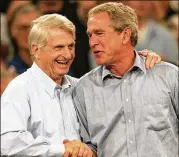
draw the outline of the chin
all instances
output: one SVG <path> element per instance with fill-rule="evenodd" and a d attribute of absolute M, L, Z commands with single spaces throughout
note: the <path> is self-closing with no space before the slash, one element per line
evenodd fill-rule
<path fill-rule="evenodd" d="M 99 65 L 103 65 L 105 61 L 102 57 L 95 57 L 95 62 Z"/>
<path fill-rule="evenodd" d="M 68 72 L 60 72 L 59 75 L 62 76 L 66 75 Z"/>
<path fill-rule="evenodd" d="M 68 70 L 64 70 L 59 72 L 59 73 L 61 76 L 64 75 L 68 74 L 69 70 L 68 68 Z"/>
<path fill-rule="evenodd" d="M 103 61 L 97 60 L 96 61 L 97 65 L 103 65 L 105 63 Z"/>

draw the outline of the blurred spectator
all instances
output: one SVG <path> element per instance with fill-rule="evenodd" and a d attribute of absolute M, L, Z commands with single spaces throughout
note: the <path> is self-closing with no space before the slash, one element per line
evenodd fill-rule
<path fill-rule="evenodd" d="M 27 0 L 25 1 L 22 0 L 18 1 L 11 0 L 9 6 L 7 10 L 7 15 L 6 13 L 7 17 L 7 18 L 8 23 L 11 19 L 14 13 L 14 12 L 16 9 L 17 8 L 28 3 L 29 3 L 31 2 Z"/>
<path fill-rule="evenodd" d="M 3 62 L 2 57 L 0 61 L 1 65 L 1 69 L 0 70 L 3 71 L 7 70 L 8 68 L 4 61 Z"/>
<path fill-rule="evenodd" d="M 165 25 L 163 26 L 167 26 L 167 25 L 166 21 L 173 15 L 177 13 L 178 13 L 178 1 L 171 1 L 165 0 L 167 1 L 152 1 L 152 10 L 151 8 L 152 12 L 151 13 L 153 18 L 158 22 L 161 24 Z"/>
<path fill-rule="evenodd" d="M 8 26 L 6 17 L 7 16 L 3 13 L 0 14 L 1 26 L 1 44 L 3 45 L 7 45 L 7 47 L 10 43 L 10 40 L 8 32 L 8 28 L 7 30 Z"/>
<path fill-rule="evenodd" d="M 85 73 L 89 72 L 90 68 L 90 63 L 89 52 L 90 50 L 88 37 L 86 33 L 86 28 L 88 12 L 90 9 L 96 5 L 97 5 L 97 1 L 93 0 L 94 1 L 83 1 L 77 0 L 76 3 L 76 9 L 74 9 L 74 12 L 72 18 L 69 17 L 71 21 L 75 24 L 76 28 L 76 37 L 75 54 L 75 58 L 71 67 L 73 74 L 73 76 L 78 78 L 85 74 Z"/>
<path fill-rule="evenodd" d="M 1 61 L 3 61 L 6 65 L 6 61 L 7 59 L 9 54 L 9 50 L 8 46 L 1 43 L 1 56 L 0 57 Z"/>
<path fill-rule="evenodd" d="M 177 0 L 169 0 L 168 3 L 168 8 L 167 13 L 165 17 L 165 20 L 167 20 L 172 16 L 175 14 L 178 14 L 179 9 L 178 11 L 179 7 L 179 1 Z"/>
<path fill-rule="evenodd" d="M 178 14 L 174 14 L 176 15 L 172 15 L 168 20 L 168 26 L 172 33 L 178 44 L 179 46 L 179 39 L 178 28 L 179 30 L 178 24 L 179 26 Z"/>
<path fill-rule="evenodd" d="M 175 0 L 176 1 L 169 1 L 169 5 L 171 9 L 174 13 L 172 14 L 174 14 L 178 13 L 179 9 L 179 1 Z"/>
<path fill-rule="evenodd" d="M 1 34 L 0 32 L 1 38 L 0 37 L 1 41 L 1 59 L 6 63 L 9 58 L 10 60 L 11 55 L 12 57 L 12 53 L 10 53 L 10 51 L 11 43 L 8 31 L 8 26 L 6 16 L 6 14 L 2 13 L 0 14 L 1 18 L 0 16 L 1 24 Z"/>
<path fill-rule="evenodd" d="M 5 61 L 1 60 L 1 86 L 0 90 L 1 94 L 0 92 L 1 96 L 2 94 L 11 80 L 15 78 L 17 75 L 17 74 L 14 67 L 10 67 L 8 68 L 4 62 Z"/>
<path fill-rule="evenodd" d="M 157 23 L 156 21 L 152 20 L 151 21 L 152 5 L 153 2 L 149 1 L 126 1 L 123 3 L 125 3 L 133 8 L 136 12 L 138 17 L 139 27 L 139 38 L 138 43 L 135 48 L 137 49 L 135 50 L 140 50 L 145 48 L 150 49 L 156 52 L 160 53 L 160 56 L 161 54 L 163 60 L 176 64 L 178 64 L 178 47 L 177 43 L 170 32 L 163 26 Z"/>
<path fill-rule="evenodd" d="M 36 3 L 37 7 L 40 9 L 43 14 L 45 14 L 58 13 L 63 15 L 64 13 L 64 2 L 61 0 L 38 0 Z"/>
<path fill-rule="evenodd" d="M 3 10 L 7 13 L 5 14 L 6 13 L 1 13 L 1 60 L 2 58 L 5 63 L 7 62 L 7 60 L 11 59 L 12 55 L 13 49 L 11 41 L 9 34 L 8 25 L 12 16 L 13 16 L 14 10 L 18 7 L 25 4 L 30 3 L 29 1 L 14 1 L 10 0 L 12 1 L 7 1 L 7 2 L 3 4 L 6 5 L 2 7 L 7 9 Z"/>
<path fill-rule="evenodd" d="M 8 62 L 8 66 L 12 66 L 11 65 L 15 66 L 17 73 L 20 74 L 27 70 L 31 65 L 32 63 L 31 57 L 28 48 L 28 42 L 27 44 L 28 38 L 30 25 L 32 21 L 41 15 L 40 11 L 33 5 L 31 4 L 26 4 L 16 8 L 11 19 L 10 20 L 9 25 L 10 29 L 10 33 L 14 42 L 15 48 L 16 46 L 13 58 Z"/>
<path fill-rule="evenodd" d="M 166 26 L 165 16 L 166 18 L 168 13 L 169 7 L 169 1 L 152 1 L 152 3 L 150 9 L 152 10 L 151 15 L 151 17 L 161 24 L 165 26 Z"/>
<path fill-rule="evenodd" d="M 10 44 L 10 39 L 8 35 L 8 32 L 7 25 L 8 27 L 5 14 L 1 13 L 0 15 L 1 15 L 0 19 L 1 17 L 1 58 L 3 61 L 7 60 L 7 59 L 9 55 L 9 48 L 8 48 Z"/>

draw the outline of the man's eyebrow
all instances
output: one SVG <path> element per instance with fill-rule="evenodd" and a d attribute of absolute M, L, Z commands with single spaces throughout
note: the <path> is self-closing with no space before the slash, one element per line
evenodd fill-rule
<path fill-rule="evenodd" d="M 87 34 L 91 33 L 92 32 L 92 33 L 95 32 L 106 32 L 102 29 L 94 29 L 93 31 L 89 32 L 91 31 L 86 31 Z"/>
<path fill-rule="evenodd" d="M 75 42 L 72 42 L 67 45 L 75 45 Z"/>

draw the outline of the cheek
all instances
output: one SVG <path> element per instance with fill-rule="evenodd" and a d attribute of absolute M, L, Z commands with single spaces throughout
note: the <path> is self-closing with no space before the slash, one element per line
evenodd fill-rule
<path fill-rule="evenodd" d="M 75 58 L 75 48 L 72 52 L 71 50 L 71 55 L 72 57 L 71 56 L 72 60 Z"/>
<path fill-rule="evenodd" d="M 75 50 L 72 54 L 74 60 L 75 56 Z"/>

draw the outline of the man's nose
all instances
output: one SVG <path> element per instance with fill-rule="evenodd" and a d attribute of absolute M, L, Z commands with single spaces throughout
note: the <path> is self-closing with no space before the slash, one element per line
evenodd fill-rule
<path fill-rule="evenodd" d="M 94 35 L 92 35 L 89 40 L 90 46 L 92 48 L 96 46 L 97 44 L 98 46 L 98 40 L 96 36 Z"/>
<path fill-rule="evenodd" d="M 64 50 L 64 57 L 67 59 L 71 59 L 72 57 L 72 52 L 67 45 Z"/>

